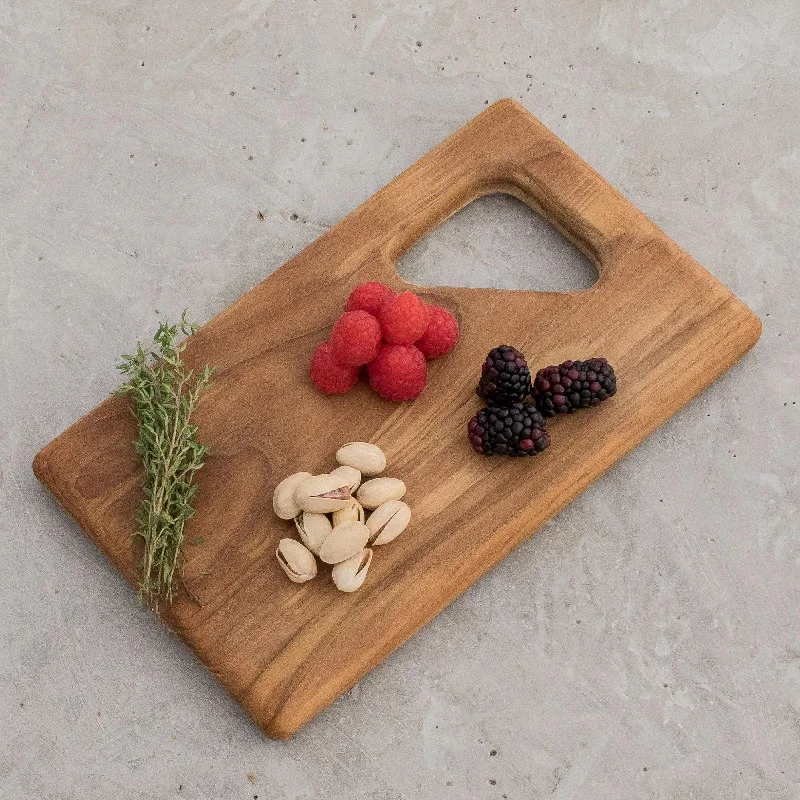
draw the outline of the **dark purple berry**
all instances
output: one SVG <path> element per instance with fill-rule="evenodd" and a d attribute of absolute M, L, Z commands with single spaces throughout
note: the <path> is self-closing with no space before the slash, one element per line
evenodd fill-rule
<path fill-rule="evenodd" d="M 549 366 L 539 371 L 534 379 L 532 392 L 535 405 L 544 417 L 552 417 L 557 414 L 572 413 L 580 409 L 599 405 L 604 400 L 614 395 L 617 389 L 616 378 L 613 368 L 605 358 L 593 358 L 586 361 L 566 361 L 559 365 Z"/>
<path fill-rule="evenodd" d="M 471 445 L 476 452 L 487 455 L 499 455 L 520 456 L 535 455 L 546 449 L 550 443 L 550 438 L 545 428 L 545 420 L 532 403 L 514 403 L 506 407 L 491 407 L 480 410 L 468 423 L 468 435 Z"/>
<path fill-rule="evenodd" d="M 491 349 L 482 367 L 482 375 L 476 390 L 478 395 L 490 405 L 500 406 L 523 401 L 531 392 L 531 375 L 524 356 L 521 352 L 508 345 L 502 345 Z"/>

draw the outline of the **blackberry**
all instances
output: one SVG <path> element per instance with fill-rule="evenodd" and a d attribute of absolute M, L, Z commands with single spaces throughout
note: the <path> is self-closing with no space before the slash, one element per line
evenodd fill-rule
<path fill-rule="evenodd" d="M 586 361 L 566 361 L 557 366 L 549 366 L 537 372 L 533 385 L 533 399 L 538 409 L 544 417 L 552 417 L 558 414 L 572 413 L 580 409 L 598 405 L 604 400 L 616 394 L 616 379 L 613 368 L 605 358 L 592 358 Z"/>
<path fill-rule="evenodd" d="M 522 401 L 531 393 L 531 375 L 524 356 L 521 352 L 508 345 L 502 345 L 491 349 L 482 367 L 482 375 L 476 390 L 477 394 L 491 406 L 502 406 Z"/>
<path fill-rule="evenodd" d="M 526 456 L 539 454 L 549 446 L 550 438 L 545 428 L 545 420 L 532 403 L 514 403 L 507 407 L 491 407 L 480 410 L 468 423 L 468 434 L 471 445 L 477 453 L 488 455 Z"/>

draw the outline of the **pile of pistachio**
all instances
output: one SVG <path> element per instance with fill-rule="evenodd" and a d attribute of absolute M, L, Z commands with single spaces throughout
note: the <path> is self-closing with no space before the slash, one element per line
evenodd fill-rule
<path fill-rule="evenodd" d="M 402 480 L 388 477 L 374 477 L 386 469 L 386 456 L 377 445 L 361 442 L 352 442 L 341 447 L 335 455 L 339 466 L 328 474 L 314 476 L 307 472 L 299 472 L 284 479 L 275 489 L 272 507 L 279 518 L 293 521 L 301 542 L 291 538 L 281 538 L 276 551 L 277 560 L 289 579 L 296 583 L 304 583 L 317 575 L 317 559 L 332 566 L 332 578 L 336 587 L 343 592 L 353 592 L 363 585 L 374 553 L 371 547 L 385 544 L 393 540 L 409 525 L 412 509 L 402 500 L 407 490 Z M 362 476 L 371 477 L 362 483 Z M 365 509 L 371 512 L 367 518 Z"/>

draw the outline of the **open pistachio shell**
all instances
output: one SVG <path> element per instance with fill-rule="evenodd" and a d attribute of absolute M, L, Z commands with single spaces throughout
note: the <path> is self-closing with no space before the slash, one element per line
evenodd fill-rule
<path fill-rule="evenodd" d="M 322 544 L 319 550 L 319 559 L 328 564 L 336 564 L 349 558 L 362 550 L 365 546 L 369 538 L 369 530 L 365 524 L 357 521 L 348 521 L 335 526 Z"/>
<path fill-rule="evenodd" d="M 281 567 L 291 581 L 298 583 L 302 583 L 312 579 L 317 573 L 317 566 L 314 556 L 304 545 L 291 538 L 280 539 L 276 552 L 276 557 Z"/>
<path fill-rule="evenodd" d="M 295 501 L 300 510 L 318 513 L 331 513 L 347 506 L 351 501 L 349 482 L 341 476 L 327 475 L 320 475 L 307 478 L 297 485 L 295 492 Z"/>
<path fill-rule="evenodd" d="M 370 533 L 370 544 L 375 545 L 383 545 L 393 540 L 407 528 L 411 518 L 411 508 L 405 503 L 398 500 L 391 500 L 381 505 L 371 513 L 366 523 Z"/>
<path fill-rule="evenodd" d="M 336 460 L 339 464 L 353 467 L 365 475 L 377 475 L 386 468 L 386 457 L 382 450 L 374 444 L 362 442 L 351 442 L 341 447 L 336 454 Z"/>
<path fill-rule="evenodd" d="M 327 515 L 323 514 L 303 511 L 297 516 L 294 521 L 298 534 L 302 542 L 312 553 L 317 554 L 321 545 L 330 533 L 332 529 L 332 525 L 330 520 Z"/>
<path fill-rule="evenodd" d="M 373 552 L 370 548 L 366 548 L 357 553 L 346 560 L 335 565 L 332 570 L 332 579 L 338 590 L 345 592 L 353 592 L 360 588 L 364 582 L 371 563 Z"/>
<path fill-rule="evenodd" d="M 367 509 L 375 509 L 384 503 L 394 500 L 399 500 L 405 495 L 406 487 L 403 481 L 395 478 L 382 477 L 369 480 L 361 485 L 356 495 L 357 500 Z"/>
<path fill-rule="evenodd" d="M 342 465 L 331 471 L 330 474 L 342 477 L 350 481 L 350 487 L 351 493 L 354 493 L 360 484 L 361 480 L 361 472 L 357 469 L 351 466 L 346 465 Z"/>
<path fill-rule="evenodd" d="M 282 519 L 289 520 L 294 518 L 300 513 L 300 509 L 295 500 L 295 492 L 299 484 L 308 478 L 312 477 L 311 473 L 305 472 L 298 472 L 286 478 L 278 484 L 274 492 L 273 499 L 273 508 L 277 516 Z"/>
<path fill-rule="evenodd" d="M 364 509 L 357 500 L 353 499 L 350 505 L 333 513 L 332 517 L 334 526 L 341 524 L 343 522 L 355 520 L 364 523 L 365 521 L 365 513 Z"/>

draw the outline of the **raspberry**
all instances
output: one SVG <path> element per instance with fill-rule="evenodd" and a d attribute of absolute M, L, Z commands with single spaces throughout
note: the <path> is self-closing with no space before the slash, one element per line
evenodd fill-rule
<path fill-rule="evenodd" d="M 422 337 L 415 344 L 428 359 L 434 359 L 444 355 L 450 351 L 459 340 L 459 327 L 456 318 L 446 310 L 438 306 L 430 306 L 431 319 Z"/>
<path fill-rule="evenodd" d="M 343 394 L 353 387 L 358 379 L 359 372 L 358 368 L 340 364 L 335 357 L 331 343 L 326 341 L 318 346 L 312 358 L 310 370 L 311 380 L 320 391 L 327 394 Z"/>
<path fill-rule="evenodd" d="M 384 340 L 391 344 L 411 345 L 423 335 L 430 321 L 431 311 L 424 301 L 412 292 L 407 291 L 401 293 L 386 301 L 381 308 L 378 316 L 381 326 Z"/>
<path fill-rule="evenodd" d="M 421 394 L 425 386 L 427 378 L 427 365 L 423 353 L 414 345 L 402 345 L 391 344 L 383 346 L 378 355 L 367 367 L 371 385 L 381 397 L 396 402 L 412 400 Z"/>
<path fill-rule="evenodd" d="M 345 311 L 334 325 L 330 340 L 336 359 L 342 364 L 350 366 L 360 366 L 368 363 L 373 360 L 378 353 L 382 339 L 381 328 L 376 318 L 364 310 Z"/>
<path fill-rule="evenodd" d="M 345 311 L 349 311 L 360 310 L 365 311 L 377 317 L 381 307 L 386 301 L 396 294 L 390 287 L 378 282 L 366 282 L 354 288 L 349 297 L 345 307 Z"/>

